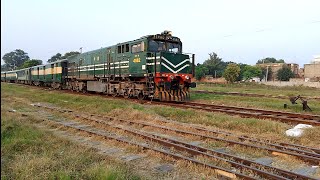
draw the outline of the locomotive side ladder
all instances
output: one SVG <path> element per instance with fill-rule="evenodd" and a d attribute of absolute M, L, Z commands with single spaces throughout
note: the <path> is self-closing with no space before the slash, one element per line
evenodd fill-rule
<path fill-rule="evenodd" d="M 154 71 L 153 73 L 151 69 L 151 72 L 150 72 L 147 67 L 147 74 L 146 85 L 148 93 L 148 97 L 152 99 L 154 98 L 155 88 L 155 78 L 157 70 L 156 67 L 157 60 L 156 57 L 157 53 L 155 51 L 154 56 L 155 57 L 146 61 L 147 65 L 150 64 L 152 64 L 153 68 L 153 72 Z"/>
<path fill-rule="evenodd" d="M 147 75 L 147 79 L 146 84 L 147 82 L 148 97 L 152 99 L 154 98 L 154 87 L 155 89 L 154 77 L 152 73 L 148 73 Z"/>

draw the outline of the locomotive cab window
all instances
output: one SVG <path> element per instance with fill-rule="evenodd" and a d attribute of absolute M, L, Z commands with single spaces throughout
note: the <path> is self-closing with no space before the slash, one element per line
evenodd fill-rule
<path fill-rule="evenodd" d="M 149 40 L 148 45 L 148 51 L 155 52 L 167 51 L 168 52 L 181 53 L 181 44 L 176 42 L 159 41 L 157 40 Z"/>

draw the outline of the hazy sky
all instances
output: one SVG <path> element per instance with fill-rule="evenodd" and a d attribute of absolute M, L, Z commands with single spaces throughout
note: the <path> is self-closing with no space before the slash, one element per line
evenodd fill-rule
<path fill-rule="evenodd" d="M 84 52 L 126 41 L 135 39 L 145 35 L 159 33 L 165 30 L 171 30 L 175 36 L 180 37 L 183 43 L 184 52 L 196 53 L 196 61 L 201 63 L 208 58 L 208 53 L 215 52 L 226 61 L 232 61 L 253 64 L 259 59 L 266 57 L 282 58 L 288 62 L 292 62 L 300 64 L 308 63 L 312 60 L 314 55 L 320 55 L 320 0 L 302 0 L 298 1 L 290 0 L 243 0 L 239 1 L 233 0 L 160 0 L 156 1 L 148 0 L 122 0 L 116 1 L 96 0 L 1 0 L 1 56 L 18 48 L 22 49 L 28 53 L 31 58 L 40 59 L 45 61 L 58 52 L 77 51 L 82 47 Z"/>

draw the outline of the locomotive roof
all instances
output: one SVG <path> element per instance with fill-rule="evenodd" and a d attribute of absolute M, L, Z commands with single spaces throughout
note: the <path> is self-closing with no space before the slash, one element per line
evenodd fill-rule
<path fill-rule="evenodd" d="M 117 43 L 117 44 L 105 47 L 101 47 L 100 49 L 97 49 L 89 51 L 82 53 L 80 53 L 84 55 L 86 54 L 95 53 L 96 51 L 100 51 L 102 49 L 106 49 L 114 47 L 121 44 L 125 44 L 137 42 L 148 38 L 149 37 L 154 36 L 152 35 L 146 35 L 148 36 L 144 36 L 134 40 L 122 42 L 123 43 Z"/>
<path fill-rule="evenodd" d="M 82 53 L 80 53 L 84 55 L 94 53 L 97 51 L 101 51 L 99 50 L 111 48 L 122 44 L 126 44 L 130 43 L 129 44 L 141 41 L 149 38 L 159 36 L 164 34 L 162 32 L 161 34 L 149 35 L 143 36 L 137 39 L 129 41 L 121 42 L 122 43 L 117 43 L 117 44 L 105 47 L 101 47 L 100 49 L 97 49 L 89 51 Z M 173 36 L 170 34 L 165 34 L 167 35 L 171 36 L 170 37 L 178 39 L 180 42 L 180 39 L 178 37 L 174 36 Z"/>

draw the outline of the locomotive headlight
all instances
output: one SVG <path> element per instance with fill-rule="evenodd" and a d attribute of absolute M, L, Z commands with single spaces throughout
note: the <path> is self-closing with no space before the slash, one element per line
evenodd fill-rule
<path fill-rule="evenodd" d="M 188 80 L 191 78 L 187 75 L 186 77 L 185 75 L 185 79 Z"/>

